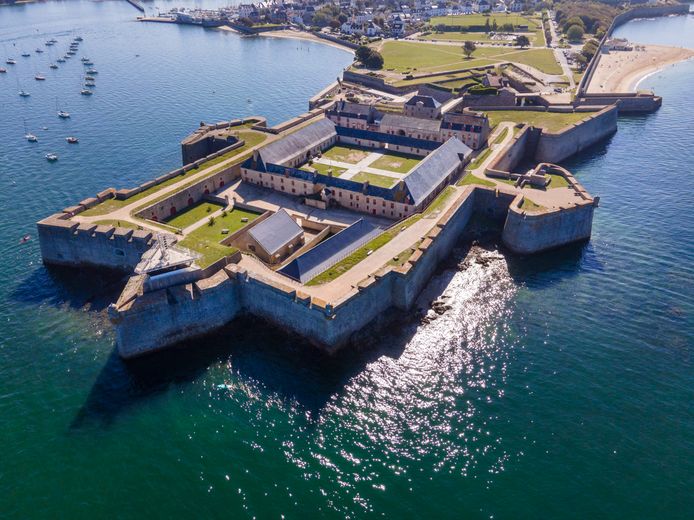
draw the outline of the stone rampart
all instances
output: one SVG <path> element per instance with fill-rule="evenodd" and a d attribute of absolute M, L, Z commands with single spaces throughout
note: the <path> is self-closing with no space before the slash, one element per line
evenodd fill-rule
<path fill-rule="evenodd" d="M 142 254 L 152 246 L 153 236 L 149 231 L 128 229 L 104 225 L 80 223 L 65 219 L 66 214 L 56 214 L 40 221 L 37 225 L 41 251 L 44 263 L 57 265 L 101 267 L 131 272 L 139 262 Z"/>
<path fill-rule="evenodd" d="M 567 244 L 590 239 L 594 207 L 593 200 L 577 202 L 570 207 L 536 213 L 529 213 L 520 209 L 523 199 L 523 195 L 518 195 L 514 200 L 509 209 L 502 233 L 503 244 L 516 254 L 528 255 L 556 248 Z"/>
<path fill-rule="evenodd" d="M 556 133 L 542 131 L 534 155 L 536 161 L 543 162 L 558 163 L 577 153 L 610 136 L 617 131 L 618 108 L 613 105 L 605 108 L 599 112 L 592 115 L 587 115 L 586 119 L 572 125 Z"/>
<path fill-rule="evenodd" d="M 240 165 L 236 164 L 220 171 L 211 176 L 197 182 L 182 190 L 178 191 L 163 199 L 155 202 L 135 213 L 135 216 L 139 218 L 162 222 L 184 209 L 201 201 L 207 196 L 228 185 L 234 180 L 240 176 Z"/>

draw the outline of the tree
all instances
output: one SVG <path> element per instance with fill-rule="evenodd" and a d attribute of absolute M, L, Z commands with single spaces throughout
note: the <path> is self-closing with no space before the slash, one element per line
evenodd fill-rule
<path fill-rule="evenodd" d="M 492 31 L 497 32 L 498 28 L 498 25 L 496 19 L 493 19 L 493 22 L 491 27 L 492 29 Z"/>
<path fill-rule="evenodd" d="M 462 48 L 464 53 L 468 59 L 470 58 L 472 54 L 476 51 L 477 47 L 473 41 L 465 41 L 465 42 Z"/>
<path fill-rule="evenodd" d="M 362 46 L 358 47 L 355 53 L 356 59 L 360 62 L 366 67 L 370 69 L 378 69 L 382 68 L 384 63 L 382 55 L 378 52 L 365 45 L 360 45 Z"/>
<path fill-rule="evenodd" d="M 527 36 L 523 35 L 521 35 L 515 38 L 515 45 L 519 46 L 522 49 L 530 46 L 530 42 Z"/>
<path fill-rule="evenodd" d="M 372 50 L 367 46 L 362 45 L 356 49 L 355 55 L 357 60 L 363 63 L 366 61 L 371 54 Z"/>
<path fill-rule="evenodd" d="M 484 31 L 485 33 L 489 33 L 491 29 L 490 23 L 488 17 L 485 22 Z"/>
<path fill-rule="evenodd" d="M 373 49 L 366 62 L 364 62 L 367 68 L 372 69 L 382 69 L 384 62 L 382 55 L 378 52 Z"/>
<path fill-rule="evenodd" d="M 567 31 L 567 38 L 571 41 L 581 41 L 584 35 L 585 31 L 581 26 L 577 25 L 572 25 Z"/>

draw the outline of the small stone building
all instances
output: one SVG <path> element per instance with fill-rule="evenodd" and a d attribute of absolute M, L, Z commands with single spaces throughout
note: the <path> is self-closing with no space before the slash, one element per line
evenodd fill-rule
<path fill-rule="evenodd" d="M 247 235 L 248 241 L 247 248 L 264 262 L 275 265 L 291 255 L 304 244 L 303 230 L 296 222 L 283 208 L 276 213 L 250 229 Z"/>

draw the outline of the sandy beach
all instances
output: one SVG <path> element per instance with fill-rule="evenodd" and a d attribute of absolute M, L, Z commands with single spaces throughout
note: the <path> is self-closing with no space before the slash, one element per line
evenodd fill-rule
<path fill-rule="evenodd" d="M 260 33 L 256 36 L 265 37 L 282 38 L 312 41 L 337 48 L 347 52 L 354 53 L 352 49 L 334 42 L 319 38 L 313 34 L 306 32 L 286 29 L 288 30 L 268 31 Z M 217 29 L 219 30 L 237 32 L 237 31 L 227 26 L 222 26 Z"/>
<path fill-rule="evenodd" d="M 588 93 L 621 92 L 631 92 L 636 90 L 638 84 L 646 77 L 660 70 L 694 57 L 694 50 L 683 48 L 655 45 L 644 45 L 643 50 L 623 51 L 613 51 L 600 57 L 600 61 L 588 89 Z M 641 49 L 641 45 L 636 44 Z"/>

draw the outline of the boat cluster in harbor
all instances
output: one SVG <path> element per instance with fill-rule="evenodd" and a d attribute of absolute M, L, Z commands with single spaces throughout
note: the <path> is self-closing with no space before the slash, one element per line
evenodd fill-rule
<path fill-rule="evenodd" d="M 96 76 L 98 72 L 94 67 L 94 63 L 88 56 L 83 56 L 80 60 L 85 70 L 80 92 L 82 96 L 93 96 L 93 89 L 96 85 Z M 73 38 L 64 54 L 48 65 L 51 70 L 56 70 L 77 54 L 84 39 L 80 36 Z M 58 99 L 56 97 L 56 109 L 57 117 L 62 120 L 67 120 L 72 117 L 70 113 L 59 105 Z M 28 130 L 25 119 L 24 126 L 25 133 L 24 138 L 31 143 L 36 143 L 40 140 L 36 135 Z M 32 95 L 21 85 L 19 77 L 16 78 L 19 98 L 28 98 Z M 12 67 L 17 66 L 18 62 L 13 56 L 6 56 L 5 65 Z M 68 144 L 79 144 L 79 137 L 70 135 L 64 138 Z M 58 160 L 58 154 L 50 152 L 44 156 L 47 161 L 54 162 Z M 54 37 L 45 42 L 45 47 L 53 48 L 59 42 Z M 34 76 L 35 81 L 43 82 L 47 80 L 46 76 L 40 72 L 36 72 Z M 29 52 L 25 51 L 20 53 L 22 58 L 29 58 L 33 55 Z M 0 75 L 8 74 L 8 68 L 3 66 L 0 70 Z M 41 55 L 45 52 L 41 47 L 37 47 L 34 52 Z M 46 130 L 47 126 L 42 128 Z"/>

